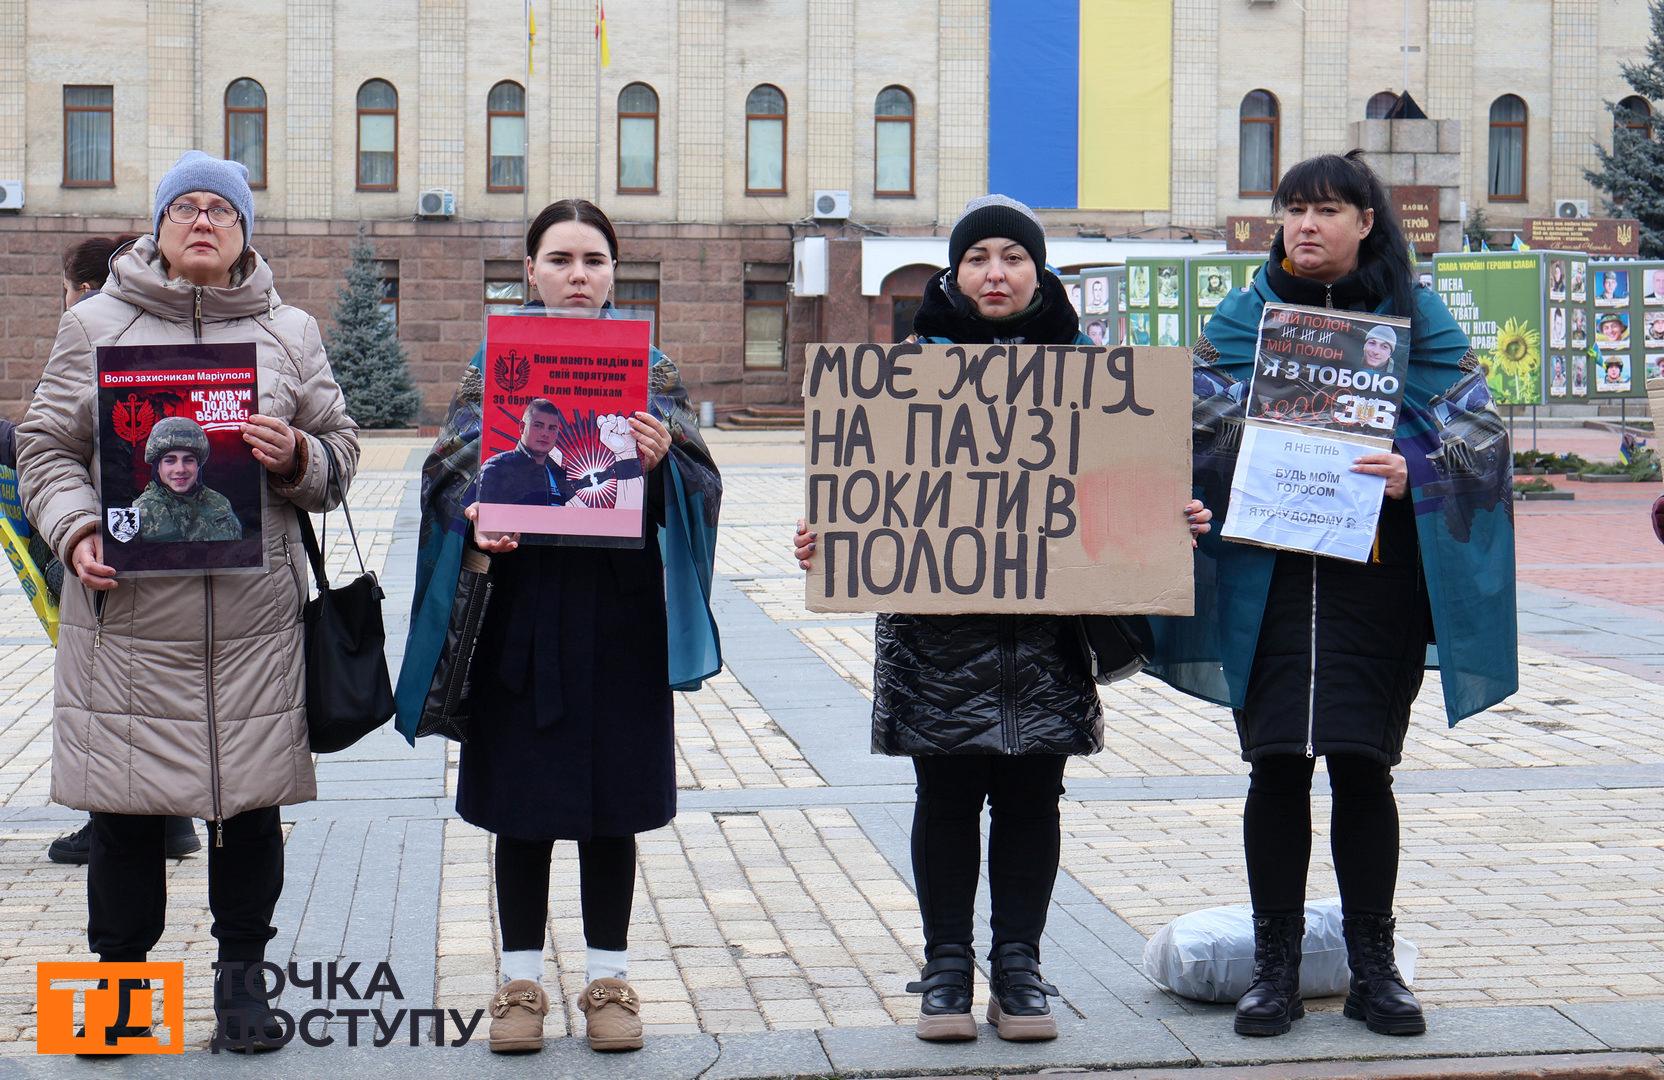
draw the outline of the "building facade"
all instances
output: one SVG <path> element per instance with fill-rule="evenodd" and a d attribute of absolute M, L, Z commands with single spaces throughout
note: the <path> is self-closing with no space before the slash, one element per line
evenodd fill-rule
<path fill-rule="evenodd" d="M 1466 207 L 1483 206 L 1496 224 L 1549 214 L 1559 199 L 1595 199 L 1582 175 L 1613 123 L 1602 102 L 1626 97 L 1619 64 L 1645 54 L 1646 0 L 1411 0 L 1401 5 L 1322 0 L 919 0 L 615 0 L 607 6 L 608 65 L 600 66 L 594 0 L 533 0 L 534 35 L 513 0 L 148 0 L 0 0 L 0 181 L 20 182 L 23 207 L 0 215 L 0 292 L 5 301 L 0 408 L 17 413 L 47 356 L 56 324 L 58 253 L 81 235 L 147 229 L 152 191 L 171 162 L 192 146 L 245 161 L 256 179 L 256 246 L 273 262 L 282 294 L 326 321 L 356 229 L 367 228 L 431 423 L 491 311 L 520 301 L 524 219 L 554 197 L 594 197 L 621 226 L 620 303 L 656 311 L 658 343 L 682 364 L 695 396 L 723 410 L 796 398 L 804 342 L 892 336 L 945 254 L 945 234 L 964 201 L 996 186 L 1043 208 L 1058 266 L 1115 263 L 1149 243 L 1217 245 L 1227 215 L 1263 213 L 1281 168 L 1312 153 L 1345 149 L 1350 126 L 1407 88 L 1433 118 L 1461 120 L 1460 190 Z"/>

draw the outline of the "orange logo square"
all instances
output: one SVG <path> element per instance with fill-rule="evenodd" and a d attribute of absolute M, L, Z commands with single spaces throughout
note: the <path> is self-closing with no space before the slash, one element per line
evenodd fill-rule
<path fill-rule="evenodd" d="M 183 1053 L 184 963 L 178 961 L 137 963 L 45 962 L 37 963 L 37 1054 L 176 1054 Z M 75 1008 L 78 997 L 82 1003 L 83 1023 L 76 1023 Z M 156 1021 L 156 995 L 161 997 L 161 1020 Z M 165 1043 L 159 1035 L 158 1027 L 167 1034 Z M 54 985 L 62 983 L 79 983 L 87 985 Z"/>

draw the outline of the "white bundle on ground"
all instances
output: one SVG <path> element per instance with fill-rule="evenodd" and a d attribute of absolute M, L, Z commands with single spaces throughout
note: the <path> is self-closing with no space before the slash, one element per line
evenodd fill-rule
<path fill-rule="evenodd" d="M 1190 912 L 1175 919 L 1149 939 L 1143 954 L 1143 971 L 1160 985 L 1185 998 L 1211 1002 L 1235 1002 L 1251 985 L 1255 951 L 1252 912 L 1246 904 Z M 1339 898 L 1311 901 L 1306 907 L 1300 978 L 1301 994 L 1306 997 L 1330 996 L 1348 992 L 1349 974 Z M 1418 948 L 1403 936 L 1395 936 L 1395 960 L 1407 983 L 1413 983 Z"/>

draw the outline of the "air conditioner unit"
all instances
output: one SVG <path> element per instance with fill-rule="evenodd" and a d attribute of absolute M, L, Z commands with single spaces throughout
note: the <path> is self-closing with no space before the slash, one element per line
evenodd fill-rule
<path fill-rule="evenodd" d="M 1555 218 L 1569 219 L 1586 218 L 1590 217 L 1589 203 L 1588 199 L 1559 199 L 1555 201 L 1554 214 Z"/>
<path fill-rule="evenodd" d="M 417 216 L 425 218 L 449 218 L 455 215 L 455 194 L 449 190 L 436 188 L 421 191 L 418 201 Z"/>
<path fill-rule="evenodd" d="M 20 211 L 25 205 L 24 186 L 22 180 L 0 180 L 0 210 Z"/>
<path fill-rule="evenodd" d="M 792 285 L 792 293 L 797 296 L 826 296 L 828 289 L 827 238 L 823 236 L 803 237 L 794 241 Z"/>
<path fill-rule="evenodd" d="M 813 194 L 813 211 L 812 216 L 818 219 L 835 220 L 849 219 L 851 208 L 850 192 L 846 190 L 816 190 Z"/>

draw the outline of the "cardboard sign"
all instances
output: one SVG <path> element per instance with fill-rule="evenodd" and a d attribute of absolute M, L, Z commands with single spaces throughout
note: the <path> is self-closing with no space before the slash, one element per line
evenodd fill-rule
<path fill-rule="evenodd" d="M 809 610 L 921 613 L 1193 613 L 1192 545 L 1181 507 L 1190 499 L 1191 362 L 1184 349 L 1029 345 L 811 344 L 805 372 L 807 521 L 818 537 L 814 568 L 806 577 Z"/>
<path fill-rule="evenodd" d="M 1270 303 L 1263 312 L 1243 434 L 1222 535 L 1228 540 L 1363 561 L 1370 556 L 1384 493 L 1384 478 L 1350 471 L 1361 455 L 1389 451 L 1402 402 L 1409 359 L 1410 325 L 1408 319 Z"/>
<path fill-rule="evenodd" d="M 565 316 L 553 308 L 545 314 L 489 315 L 484 359 L 483 412 L 478 526 L 482 531 L 519 533 L 522 542 L 561 542 L 591 546 L 641 546 L 646 484 L 629 420 L 633 413 L 647 409 L 651 328 L 649 323 L 631 319 L 596 318 L 591 308 L 582 316 Z"/>
<path fill-rule="evenodd" d="M 263 512 L 267 487 L 266 473 L 242 438 L 242 425 L 258 410 L 259 390 L 254 342 L 155 346 L 100 346 L 97 351 L 97 433 L 104 562 L 123 575 L 255 571 L 264 569 Z"/>
<path fill-rule="evenodd" d="M 1525 242 L 1533 248 L 1550 248 L 1596 255 L 1631 256 L 1638 254 L 1640 241 L 1639 221 L 1632 219 L 1574 218 L 1534 218 L 1525 220 Z"/>

